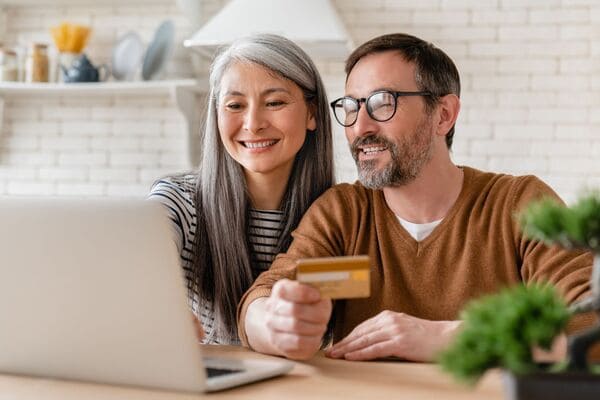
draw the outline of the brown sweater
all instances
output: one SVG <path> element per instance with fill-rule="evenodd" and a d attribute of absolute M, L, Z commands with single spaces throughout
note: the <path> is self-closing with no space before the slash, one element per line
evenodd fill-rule
<path fill-rule="evenodd" d="M 293 235 L 294 239 L 287 253 L 278 256 L 269 270 L 260 275 L 243 298 L 238 309 L 239 334 L 244 344 L 248 344 L 243 325 L 247 307 L 256 298 L 269 296 L 273 284 L 281 278 L 295 278 L 295 262 L 297 258 L 368 254 L 371 262 L 371 297 L 364 299 L 337 301 L 335 307 L 334 342 L 341 339 L 360 323 L 384 310 L 396 311 L 431 320 L 455 320 L 467 301 L 519 282 L 551 282 L 557 286 L 569 303 L 588 293 L 592 262 L 591 253 L 567 251 L 557 247 L 550 248 L 543 244 L 523 237 L 514 217 L 516 213 L 532 200 L 545 196 L 558 197 L 548 186 L 533 176 L 518 177 L 483 172 L 463 166 L 464 174 L 463 187 L 456 202 L 443 220 L 427 238 L 418 242 L 404 229 L 386 203 L 382 191 L 367 189 L 360 184 L 341 184 L 332 188 L 317 200 L 307 212 Z M 586 325 L 591 322 L 589 317 L 582 319 L 578 325 Z"/>

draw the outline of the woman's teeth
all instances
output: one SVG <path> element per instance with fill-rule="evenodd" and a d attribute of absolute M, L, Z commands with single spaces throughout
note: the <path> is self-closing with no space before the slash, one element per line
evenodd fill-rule
<path fill-rule="evenodd" d="M 256 148 L 263 148 L 268 147 L 273 145 L 278 141 L 276 140 L 270 140 L 272 141 L 254 142 L 242 142 L 243 145 L 247 148 L 253 149 Z"/>

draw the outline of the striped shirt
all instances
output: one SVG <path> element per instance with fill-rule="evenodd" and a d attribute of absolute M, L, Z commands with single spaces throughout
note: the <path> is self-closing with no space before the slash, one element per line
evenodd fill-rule
<path fill-rule="evenodd" d="M 221 336 L 217 333 L 224 330 L 218 328 L 219 319 L 215 318 L 215 309 L 213 303 L 203 298 L 198 283 L 194 279 L 193 273 L 194 247 L 197 220 L 194 200 L 197 175 L 188 175 L 164 178 L 156 182 L 152 188 L 148 198 L 162 203 L 165 207 L 172 222 L 172 235 L 180 254 L 181 265 L 184 271 L 188 292 L 189 305 L 192 311 L 201 321 L 205 334 L 203 343 L 220 344 L 240 344 L 238 339 L 231 340 Z M 283 213 L 279 211 L 267 211 L 250 209 L 249 227 L 247 232 L 250 249 L 251 267 L 254 280 L 269 267 L 276 254 L 277 243 L 281 234 L 283 226 Z"/>

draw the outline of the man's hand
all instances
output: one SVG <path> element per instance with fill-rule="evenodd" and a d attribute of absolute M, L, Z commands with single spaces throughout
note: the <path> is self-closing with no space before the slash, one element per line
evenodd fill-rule
<path fill-rule="evenodd" d="M 446 347 L 452 339 L 460 326 L 460 321 L 433 321 L 421 319 L 405 314 L 386 310 L 358 325 L 350 334 L 327 351 L 327 356 L 334 358 L 344 358 L 348 360 L 369 360 L 393 356 L 408 360 L 425 362 L 433 360 L 437 353 Z"/>
<path fill-rule="evenodd" d="M 246 319 L 246 332 L 251 346 L 256 350 L 281 355 L 293 359 L 309 359 L 318 351 L 332 311 L 332 303 L 330 299 L 322 298 L 318 290 L 310 286 L 294 281 L 283 279 L 274 284 L 270 297 L 263 301 L 254 301 L 248 308 Z"/>
<path fill-rule="evenodd" d="M 532 350 L 534 360 L 539 363 L 554 363 L 559 362 L 565 360 L 567 353 L 567 339 L 566 334 L 562 333 L 554 339 L 553 343 L 550 350 L 546 350 L 539 347 L 534 347 Z"/>
<path fill-rule="evenodd" d="M 194 324 L 196 335 L 199 342 L 201 342 L 203 340 L 204 336 L 204 331 L 202 327 L 201 323 L 197 317 L 192 313 L 191 317 L 192 317 Z"/>

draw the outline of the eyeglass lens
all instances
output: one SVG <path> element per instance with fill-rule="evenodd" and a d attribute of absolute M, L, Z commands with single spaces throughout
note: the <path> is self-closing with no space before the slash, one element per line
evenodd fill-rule
<path fill-rule="evenodd" d="M 378 121 L 383 122 L 389 120 L 395 112 L 396 104 L 395 96 L 389 92 L 377 92 L 369 96 L 365 101 L 368 113 L 370 117 Z M 347 97 L 341 99 L 334 105 L 335 117 L 343 126 L 349 126 L 355 123 L 358 115 L 359 105 L 359 100 Z"/>

